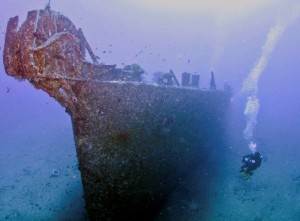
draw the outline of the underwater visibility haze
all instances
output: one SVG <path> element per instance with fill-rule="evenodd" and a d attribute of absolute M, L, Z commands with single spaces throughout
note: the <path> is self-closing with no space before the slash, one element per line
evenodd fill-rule
<path fill-rule="evenodd" d="M 158 134 L 154 139 L 157 143 L 161 137 L 178 137 L 180 145 L 185 145 L 184 137 L 191 129 L 204 127 L 209 134 L 202 135 L 207 141 L 199 144 L 199 148 L 205 148 L 204 155 L 187 163 L 182 163 L 182 167 L 188 170 L 180 184 L 174 188 L 160 206 L 153 220 L 296 220 L 300 220 L 300 126 L 300 3 L 295 0 L 229 0 L 220 2 L 216 0 L 167 0 L 163 1 L 155 0 L 51 0 L 51 9 L 69 18 L 77 28 L 81 28 L 100 65 L 115 65 L 120 69 L 135 63 L 144 70 L 142 83 L 152 84 L 153 76 L 172 71 L 180 82 L 183 72 L 200 75 L 199 91 L 210 92 L 206 99 L 215 99 L 213 96 L 224 91 L 225 82 L 231 86 L 231 97 L 225 116 L 215 114 L 202 116 L 197 127 L 197 121 L 182 123 L 182 131 L 169 129 L 186 116 L 179 108 L 173 111 L 162 105 L 161 109 L 171 113 L 170 118 L 162 118 L 161 123 L 166 127 L 160 128 L 150 125 L 151 115 L 144 121 L 150 124 L 144 131 L 155 130 Z M 74 135 L 76 126 L 62 105 L 43 91 L 35 89 L 27 80 L 16 80 L 4 73 L 3 54 L 7 23 L 11 17 L 19 15 L 19 28 L 26 19 L 28 11 L 45 9 L 49 0 L 1 0 L 0 17 L 0 148 L 0 220 L 89 220 L 85 202 L 81 173 L 78 169 L 78 154 Z M 239 172 L 243 156 L 251 153 L 248 147 L 249 142 L 255 142 L 262 157 L 262 164 L 246 179 Z M 203 105 L 213 109 L 224 104 L 216 99 L 214 104 L 204 99 L 193 113 L 204 111 Z M 127 145 L 128 140 L 132 141 L 131 135 L 124 134 L 113 137 L 118 145 Z M 124 118 L 111 117 L 122 122 L 134 118 L 136 114 L 125 112 Z M 226 120 L 225 125 L 214 124 L 208 116 L 217 116 L 218 120 Z M 216 90 L 210 91 L 211 71 L 215 76 Z M 182 162 L 172 156 L 178 149 L 166 149 L 170 152 L 171 161 Z M 146 85 L 144 91 L 139 94 L 152 99 Z M 172 97 L 168 102 L 161 103 L 176 108 Z M 178 100 L 189 97 L 183 93 L 177 96 Z M 164 145 L 177 143 L 164 140 Z M 93 58 L 86 56 L 87 60 L 92 63 Z M 153 176 L 150 180 L 162 178 Z M 196 98 L 192 105 L 198 104 Z M 167 168 L 158 168 L 163 172 Z"/>

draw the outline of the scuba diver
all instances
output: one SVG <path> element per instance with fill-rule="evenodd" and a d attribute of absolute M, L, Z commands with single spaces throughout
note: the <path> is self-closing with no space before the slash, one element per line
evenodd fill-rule
<path fill-rule="evenodd" d="M 262 160 L 262 155 L 257 151 L 256 147 L 257 147 L 256 143 L 251 142 L 249 145 L 249 149 L 250 149 L 252 153 L 248 155 L 243 156 L 242 160 L 242 164 L 243 163 L 245 164 L 241 166 L 240 172 L 244 179 L 247 180 L 253 175 L 253 171 L 259 167 L 260 167 Z"/>

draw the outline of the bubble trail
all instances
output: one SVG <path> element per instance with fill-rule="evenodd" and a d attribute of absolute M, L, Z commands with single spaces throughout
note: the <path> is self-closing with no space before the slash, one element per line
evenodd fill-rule
<path fill-rule="evenodd" d="M 260 104 L 259 100 L 257 96 L 258 92 L 258 86 L 259 80 L 264 70 L 268 63 L 270 57 L 276 45 L 280 38 L 283 34 L 287 27 L 295 21 L 300 15 L 300 4 L 295 7 L 294 6 L 290 16 L 283 19 L 279 19 L 275 25 L 269 30 L 265 43 L 262 48 L 262 52 L 261 55 L 248 76 L 245 80 L 242 87 L 241 92 L 248 97 L 245 107 L 244 114 L 246 118 L 247 122 L 246 128 L 243 130 L 244 137 L 247 141 L 251 141 L 253 138 L 253 132 L 257 122 L 256 120 L 259 110 Z"/>

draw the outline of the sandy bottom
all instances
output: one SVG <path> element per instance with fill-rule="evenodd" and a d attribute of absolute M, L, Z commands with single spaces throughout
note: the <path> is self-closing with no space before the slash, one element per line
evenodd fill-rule
<path fill-rule="evenodd" d="M 215 165 L 214 169 L 201 167 L 189 174 L 183 185 L 171 197 L 157 220 L 192 220 L 206 220 L 210 221 L 221 220 L 229 221 L 236 220 L 262 221 L 275 220 L 298 221 L 300 216 L 300 172 L 299 151 L 293 151 L 297 143 L 285 143 L 285 150 L 282 143 L 272 144 L 268 142 L 261 147 L 261 151 L 266 156 L 262 165 L 248 181 L 243 180 L 238 171 L 240 166 L 240 155 L 247 154 L 246 148 L 233 146 L 220 156 L 224 157 L 221 165 Z M 53 128 L 42 125 L 38 131 L 30 131 L 30 127 L 21 134 L 21 128 L 17 128 L 7 136 L 1 137 L 0 170 L 0 220 L 26 221 L 41 220 L 59 221 L 76 220 L 80 221 L 88 220 L 85 209 L 80 174 L 77 168 L 77 161 L 71 128 Z M 203 183 L 209 184 L 203 187 Z"/>
<path fill-rule="evenodd" d="M 58 134 L 51 134 L 52 131 L 43 130 L 34 132 L 26 131 L 11 139 L 11 137 L 1 138 L 0 168 L 0 220 L 40 220 L 87 220 L 84 205 L 83 194 L 81 182 L 80 173 L 77 167 L 77 161 L 74 144 L 72 140 L 72 131 L 62 131 Z M 9 147 L 9 149 L 4 148 Z"/>
<path fill-rule="evenodd" d="M 285 139 L 281 139 L 281 144 L 276 138 L 276 142 L 267 141 L 261 142 L 261 151 L 264 155 L 264 161 L 260 167 L 249 180 L 245 181 L 241 176 L 238 171 L 241 164 L 241 155 L 247 154 L 247 148 L 236 146 L 228 147 L 228 152 L 220 154 L 224 157 L 223 165 L 220 165 L 219 174 L 210 174 L 212 178 L 205 178 L 200 168 L 189 176 L 186 181 L 187 185 L 173 194 L 158 220 L 163 221 L 167 220 L 178 221 L 184 220 L 197 221 L 201 220 L 214 221 L 270 221 L 296 221 L 300 220 L 300 160 L 300 154 L 298 149 L 299 143 L 295 143 L 289 142 Z M 203 187 L 203 181 L 207 182 L 207 179 L 212 181 L 209 187 Z"/>

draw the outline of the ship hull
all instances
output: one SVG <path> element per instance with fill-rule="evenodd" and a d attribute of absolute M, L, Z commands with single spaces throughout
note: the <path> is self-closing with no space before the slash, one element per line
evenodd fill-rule
<path fill-rule="evenodd" d="M 160 211 L 169 195 L 181 184 L 187 174 L 200 164 L 214 163 L 210 154 L 214 141 L 221 136 L 224 116 L 229 97 L 225 93 L 157 86 L 129 83 L 101 83 L 89 83 L 89 93 L 85 92 L 86 101 L 85 105 L 86 113 L 77 119 L 73 117 L 73 127 L 85 197 L 87 210 L 91 220 L 152 220 Z"/>
<path fill-rule="evenodd" d="M 158 215 L 165 202 L 173 191 L 181 185 L 186 175 L 199 165 L 208 166 L 216 163 L 214 156 L 221 139 L 225 114 L 230 97 L 227 93 L 216 91 L 206 91 L 182 87 L 160 86 L 152 84 L 134 83 L 128 81 L 141 81 L 144 70 L 137 64 L 128 65 L 122 69 L 117 69 L 115 65 L 99 64 L 81 29 L 77 29 L 70 19 L 59 13 L 49 9 L 29 11 L 24 23 L 18 29 L 18 16 L 11 18 L 8 22 L 3 53 L 3 62 L 7 74 L 20 80 L 28 80 L 33 86 L 46 92 L 63 106 L 72 119 L 76 148 L 82 179 L 87 210 L 90 220 L 152 220 Z M 93 61 L 93 65 L 85 60 L 85 54 L 86 48 Z M 171 70 L 172 75 L 167 75 L 176 79 L 174 74 Z M 207 185 L 203 179 L 203 185 Z"/>

